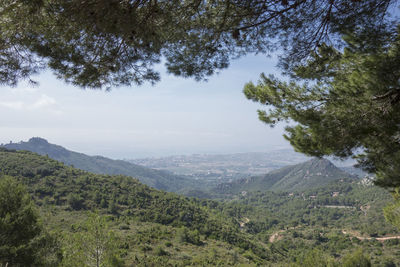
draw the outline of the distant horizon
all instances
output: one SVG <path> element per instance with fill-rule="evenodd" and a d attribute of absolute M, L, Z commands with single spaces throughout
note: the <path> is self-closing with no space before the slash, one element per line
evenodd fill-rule
<path fill-rule="evenodd" d="M 121 157 L 121 158 L 109 156 L 109 155 L 98 153 L 92 154 L 78 149 L 74 149 L 63 144 L 53 142 L 44 137 L 38 136 L 31 136 L 25 140 L 21 140 L 17 141 L 10 140 L 7 142 L 0 142 L 1 145 L 6 144 L 13 143 L 28 142 L 32 138 L 40 138 L 46 140 L 49 144 L 56 145 L 60 146 L 68 150 L 73 152 L 82 153 L 89 156 L 100 156 L 108 158 L 115 160 L 125 160 L 152 159 L 164 158 L 178 156 L 192 156 L 201 155 L 205 156 L 209 155 L 213 156 L 224 155 L 246 154 L 259 153 L 269 153 L 279 151 L 287 151 L 304 156 L 305 161 L 314 157 L 311 157 L 299 152 L 296 152 L 293 147 L 289 146 L 271 146 L 270 149 L 261 151 L 244 151 L 222 152 L 211 152 L 197 153 L 175 154 L 158 154 L 140 155 L 132 157 Z M 335 166 L 340 167 L 353 166 L 356 162 L 355 160 L 350 158 L 342 160 L 334 157 L 323 157 L 332 162 Z"/>
<path fill-rule="evenodd" d="M 47 138 L 40 136 L 32 136 L 24 140 L 14 140 L 10 139 L 9 141 L 5 142 L 0 142 L 1 145 L 5 145 L 10 143 L 14 143 L 27 142 L 32 138 L 40 138 L 46 140 L 49 144 L 56 145 L 63 147 L 68 150 L 75 152 L 82 153 L 86 154 L 90 156 L 101 156 L 106 157 L 117 160 L 129 160 L 147 158 L 160 158 L 176 156 L 184 156 L 207 155 L 224 155 L 239 154 L 262 153 L 269 153 L 274 151 L 278 151 L 289 150 L 292 152 L 299 153 L 294 151 L 293 147 L 289 146 L 271 146 L 270 149 L 255 151 L 257 150 L 251 151 L 244 151 L 222 152 L 215 151 L 205 152 L 191 152 L 179 154 L 152 154 L 148 153 L 150 156 L 141 156 L 117 158 L 111 157 L 107 155 L 101 154 L 91 154 L 81 150 L 73 149 L 64 144 L 56 143 L 52 141 Z"/>
<path fill-rule="evenodd" d="M 276 56 L 268 58 L 263 55 L 250 55 L 233 61 L 229 67 L 210 77 L 207 82 L 197 82 L 192 79 L 186 79 L 169 75 L 163 66 L 157 66 L 162 75 L 162 80 L 153 86 L 148 84 L 138 86 L 114 88 L 109 92 L 98 90 L 83 90 L 58 80 L 49 71 L 35 77 L 40 84 L 34 87 L 22 82 L 16 88 L 4 87 L 0 89 L 0 142 L 27 140 L 33 136 L 40 136 L 56 144 L 61 144 L 70 149 L 92 155 L 104 155 L 111 158 L 136 158 L 186 154 L 223 154 L 266 151 L 279 147 L 291 147 L 283 137 L 285 123 L 270 128 L 258 119 L 257 109 L 265 109 L 261 105 L 247 100 L 242 92 L 244 84 L 250 81 L 257 83 L 260 73 L 272 74 L 281 77 L 280 72 L 275 66 L 277 62 Z"/>

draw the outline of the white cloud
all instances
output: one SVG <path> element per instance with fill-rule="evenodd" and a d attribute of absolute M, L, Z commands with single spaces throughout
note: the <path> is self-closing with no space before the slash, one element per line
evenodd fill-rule
<path fill-rule="evenodd" d="M 42 94 L 40 98 L 31 105 L 28 107 L 31 109 L 38 109 L 54 105 L 55 103 L 56 105 L 56 100 L 53 98 L 44 94 Z"/>
<path fill-rule="evenodd" d="M 0 102 L 0 105 L 4 107 L 16 110 L 22 110 L 24 107 L 24 103 L 21 101 L 9 101 L 7 102 Z"/>
<path fill-rule="evenodd" d="M 28 98 L 23 101 L 21 100 L 9 100 L 1 102 L 0 101 L 0 106 L 10 109 L 15 110 L 21 111 L 22 110 L 36 110 L 45 109 L 51 107 L 53 107 L 57 103 L 55 99 L 43 93 L 40 97 L 36 97 L 36 99 L 31 97 Z"/>

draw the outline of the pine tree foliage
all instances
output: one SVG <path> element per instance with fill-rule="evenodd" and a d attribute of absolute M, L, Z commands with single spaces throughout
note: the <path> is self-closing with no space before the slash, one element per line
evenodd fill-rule
<path fill-rule="evenodd" d="M 159 73 L 153 67 L 164 59 L 169 72 L 179 76 L 203 79 L 221 69 L 226 68 L 231 60 L 248 53 L 267 53 L 279 47 L 284 49 L 287 56 L 282 65 L 288 68 L 298 61 L 304 58 L 323 41 L 336 43 L 338 35 L 346 30 L 365 25 L 377 25 L 388 21 L 388 10 L 398 2 L 397 0 L 367 0 L 363 1 L 327 0 L 316 1 L 312 0 L 255 0 L 249 1 L 233 0 L 213 1 L 145 0 L 90 0 L 86 1 L 74 0 L 2 0 L 0 4 L 0 84 L 15 85 L 22 79 L 30 79 L 32 75 L 46 68 L 53 70 L 56 76 L 75 85 L 87 88 L 101 88 L 121 85 L 140 84 L 146 81 L 153 83 L 160 79 Z"/>
<path fill-rule="evenodd" d="M 390 188 L 400 187 L 400 141 L 400 131 L 399 127 L 400 115 L 400 39 L 398 32 L 393 33 L 383 29 L 361 29 L 351 34 L 347 34 L 343 38 L 346 43 L 345 49 L 339 50 L 327 45 L 322 45 L 307 63 L 296 68 L 293 75 L 298 81 L 283 82 L 272 76 L 262 75 L 258 84 L 248 83 L 243 90 L 247 98 L 270 107 L 270 110 L 259 110 L 259 119 L 272 126 L 281 121 L 290 122 L 290 126 L 286 127 L 285 137 L 298 151 L 314 156 L 332 155 L 342 158 L 353 156 L 357 158 L 361 167 L 370 172 L 377 174 L 376 184 Z"/>
<path fill-rule="evenodd" d="M 7 177 L 0 177 L 0 266 L 57 266 L 60 259 L 59 245 L 54 237 L 49 235 L 43 228 L 39 220 L 39 217 L 30 196 L 24 186 L 16 182 L 13 178 Z"/>

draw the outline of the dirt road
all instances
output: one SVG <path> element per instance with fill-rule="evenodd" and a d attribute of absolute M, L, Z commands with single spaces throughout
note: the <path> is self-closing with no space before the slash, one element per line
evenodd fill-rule
<path fill-rule="evenodd" d="M 356 238 L 360 240 L 370 240 L 375 239 L 379 241 L 382 241 L 394 239 L 400 239 L 400 235 L 395 236 L 391 236 L 373 237 L 369 237 L 361 236 L 358 232 L 352 231 L 342 230 L 342 233 L 346 235 L 349 235 Z"/>

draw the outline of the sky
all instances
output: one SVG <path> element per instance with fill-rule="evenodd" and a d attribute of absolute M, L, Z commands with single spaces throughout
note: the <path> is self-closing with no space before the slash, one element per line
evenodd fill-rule
<path fill-rule="evenodd" d="M 46 72 L 32 78 L 40 83 L 34 87 L 22 82 L 16 88 L 4 87 L 0 88 L 0 143 L 26 141 L 32 137 L 42 137 L 55 144 L 61 145 L 71 150 L 93 155 L 100 155 L 117 159 L 125 159 L 145 157 L 156 157 L 181 154 L 217 154 L 266 151 L 281 148 L 290 148 L 289 143 L 282 137 L 284 125 L 280 125 L 273 129 L 258 120 L 256 110 L 264 107 L 246 99 L 242 92 L 244 84 L 250 81 L 257 82 L 261 72 L 279 75 L 275 58 L 268 58 L 264 55 L 250 55 L 230 63 L 230 67 L 213 76 L 206 82 L 197 82 L 192 79 L 186 79 L 169 75 L 160 66 L 161 81 L 154 85 L 148 85 L 114 88 L 109 92 L 98 90 L 83 90 L 56 79 L 52 72 Z"/>

